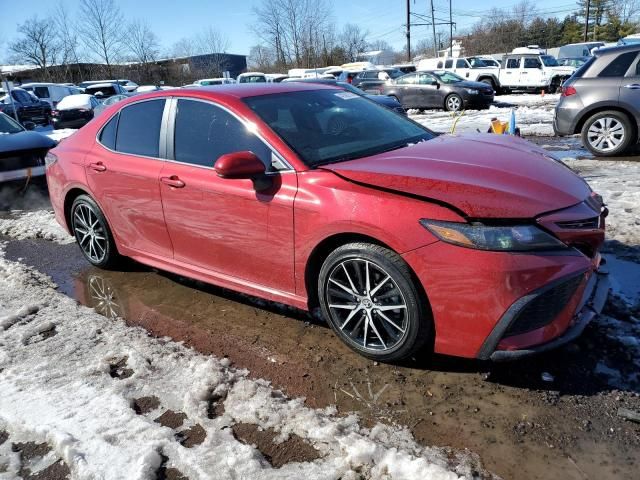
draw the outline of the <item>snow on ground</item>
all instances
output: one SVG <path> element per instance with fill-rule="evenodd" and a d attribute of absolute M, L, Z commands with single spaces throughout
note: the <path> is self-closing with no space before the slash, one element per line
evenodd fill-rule
<path fill-rule="evenodd" d="M 554 136 L 552 124 L 555 106 L 559 98 L 557 94 L 551 95 L 521 94 L 523 95 L 506 95 L 496 97 L 495 102 L 487 110 L 467 110 L 460 115 L 440 110 L 431 110 L 420 113 L 416 110 L 409 111 L 410 118 L 437 132 L 450 132 L 455 123 L 455 132 L 461 133 L 478 132 L 487 132 L 493 118 L 508 122 L 510 119 L 512 108 L 515 112 L 516 124 L 520 129 L 523 136 Z"/>
<path fill-rule="evenodd" d="M 264 381 L 249 380 L 246 372 L 230 368 L 228 360 L 204 356 L 166 338 L 154 339 L 142 329 L 127 326 L 122 320 L 110 320 L 60 294 L 48 277 L 22 264 L 6 260 L 0 246 L 0 429 L 8 432 L 10 437 L 50 443 L 54 456 L 68 464 L 74 479 L 153 479 L 162 461 L 192 479 L 355 479 L 364 477 L 374 479 L 440 479 L 471 478 L 476 459 L 469 454 L 451 454 L 449 450 L 420 447 L 406 429 L 381 425 L 368 429 L 360 426 L 355 415 L 337 416 L 332 408 L 317 410 L 305 407 L 302 399 L 289 400 Z M 319 451 L 317 460 L 287 464 L 274 470 L 254 447 L 236 440 L 230 427 L 240 421 L 275 430 L 281 442 L 295 434 Z M 6 448 L 0 448 L 0 478 L 13 478 L 20 467 L 18 457 Z M 170 428 L 153 421 L 166 409 L 187 414 L 183 427 Z M 205 432 L 205 440 L 189 449 L 177 441 L 191 427 Z M 133 407 L 136 398 L 155 396 L 160 402 L 149 413 L 137 414 Z M 209 413 L 213 401 L 223 402 L 224 411 L 215 416 Z"/>
<path fill-rule="evenodd" d="M 602 195 L 610 213 L 607 219 L 607 237 L 627 245 L 640 248 L 640 162 L 634 162 L 614 160 L 593 160 L 569 158 L 563 158 L 562 152 L 554 152 L 555 156 L 561 158 L 563 162 L 579 173 L 591 186 L 594 191 Z"/>
<path fill-rule="evenodd" d="M 53 211 L 49 210 L 37 210 L 28 212 L 14 211 L 7 217 L 0 217 L 0 235 L 5 235 L 17 239 L 22 239 L 41 238 L 63 244 L 67 243 L 71 243 L 75 241 L 74 237 L 70 236 L 58 223 L 55 218 Z"/>

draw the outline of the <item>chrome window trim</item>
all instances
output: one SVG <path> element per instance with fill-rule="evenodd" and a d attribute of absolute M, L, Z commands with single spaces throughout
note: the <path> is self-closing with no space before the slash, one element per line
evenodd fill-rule
<path fill-rule="evenodd" d="M 228 113 L 236 119 L 249 130 L 249 122 L 244 119 L 228 108 L 212 100 L 192 97 L 175 96 L 171 98 L 176 102 L 170 118 L 173 126 L 170 130 L 172 143 L 170 149 L 167 144 L 167 152 L 171 151 L 173 158 L 168 158 L 165 160 L 181 164 L 197 166 L 204 168 L 213 169 L 213 166 L 209 167 L 200 165 L 195 165 L 191 163 L 175 160 L 174 143 L 175 122 L 177 115 L 177 104 L 178 100 L 188 100 L 197 101 L 213 105 L 215 107 L 219 108 Z M 274 174 L 295 171 L 295 170 L 287 160 L 261 135 L 257 132 L 252 132 L 278 159 L 281 163 L 287 167 L 286 169 L 275 170 L 271 172 L 267 172 L 267 174 Z"/>

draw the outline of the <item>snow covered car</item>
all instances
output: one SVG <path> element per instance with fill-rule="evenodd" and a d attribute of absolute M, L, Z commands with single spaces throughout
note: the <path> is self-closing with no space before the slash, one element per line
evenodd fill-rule
<path fill-rule="evenodd" d="M 0 112 L 0 183 L 32 177 L 45 175 L 45 156 L 49 149 L 55 146 L 55 142 L 46 136 L 34 131 L 29 131 L 12 118 Z M 34 125 L 26 122 L 28 126 Z"/>
<path fill-rule="evenodd" d="M 46 102 L 41 100 L 32 93 L 20 88 L 11 88 L 11 97 L 8 93 L 0 94 L 0 111 L 10 116 L 17 116 L 20 122 L 32 122 L 38 124 L 49 125 L 51 116 L 51 106 Z"/>
<path fill-rule="evenodd" d="M 86 94 L 78 94 L 63 98 L 58 104 L 56 109 L 52 113 L 52 120 L 54 129 L 67 128 L 80 128 L 85 125 L 94 117 L 94 110 L 101 104 L 94 96 Z"/>

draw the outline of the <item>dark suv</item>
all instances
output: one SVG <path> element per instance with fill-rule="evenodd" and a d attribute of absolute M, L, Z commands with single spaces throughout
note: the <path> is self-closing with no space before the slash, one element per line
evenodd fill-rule
<path fill-rule="evenodd" d="M 638 142 L 640 119 L 640 44 L 631 45 L 600 49 L 564 83 L 560 100 L 555 110 L 554 129 L 558 135 L 566 135 L 581 134 L 584 146 L 597 156 L 612 156 L 622 153 Z"/>
<path fill-rule="evenodd" d="M 38 124 L 49 125 L 51 121 L 51 106 L 46 102 L 41 100 L 33 94 L 21 88 L 12 88 L 10 97 L 8 93 L 0 94 L 0 111 L 10 116 L 15 118 L 14 109 L 19 121 L 24 124 L 26 122 L 32 122 Z"/>
<path fill-rule="evenodd" d="M 387 80 L 393 80 L 400 77 L 405 74 L 401 70 L 393 68 L 391 69 L 383 69 L 367 70 L 359 72 L 356 74 L 350 83 L 355 86 L 366 92 L 374 91 L 379 94 Z"/>

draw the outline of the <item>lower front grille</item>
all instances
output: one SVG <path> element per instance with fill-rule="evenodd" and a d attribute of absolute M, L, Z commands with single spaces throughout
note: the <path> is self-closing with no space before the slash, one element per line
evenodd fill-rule
<path fill-rule="evenodd" d="M 535 330 L 551 323 L 555 318 L 565 307 L 577 290 L 583 279 L 583 275 L 581 274 L 557 285 L 543 292 L 528 303 L 516 316 L 505 333 L 505 336 L 510 336 L 517 335 Z"/>

